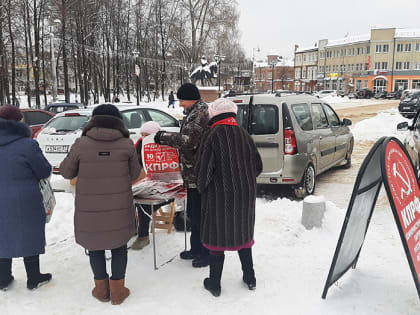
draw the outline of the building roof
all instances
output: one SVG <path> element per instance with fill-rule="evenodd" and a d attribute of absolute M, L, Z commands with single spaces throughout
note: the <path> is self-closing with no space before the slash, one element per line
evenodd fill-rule
<path fill-rule="evenodd" d="M 369 32 L 369 34 L 358 35 L 352 36 L 347 36 L 343 38 L 333 40 L 329 40 L 327 45 L 325 46 L 327 47 L 340 46 L 352 44 L 361 42 L 365 42 L 369 41 L 371 37 Z"/>
<path fill-rule="evenodd" d="M 276 66 L 277 67 L 294 67 L 294 61 L 289 59 L 283 59 L 277 63 Z M 256 62 L 255 65 L 255 67 L 270 67 L 273 65 L 266 63 L 268 62 Z"/>
<path fill-rule="evenodd" d="M 411 29 L 397 28 L 395 31 L 395 38 L 420 38 L 420 29 Z"/>
<path fill-rule="evenodd" d="M 314 46 L 302 48 L 298 48 L 296 51 L 296 53 L 300 53 L 313 51 L 318 50 L 318 47 L 316 45 L 312 45 Z"/>

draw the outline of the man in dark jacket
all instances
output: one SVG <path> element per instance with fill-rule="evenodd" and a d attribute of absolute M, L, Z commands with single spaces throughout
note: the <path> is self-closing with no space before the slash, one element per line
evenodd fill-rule
<path fill-rule="evenodd" d="M 171 105 L 174 109 L 175 107 L 175 101 L 173 91 L 171 91 L 169 95 L 169 100 L 168 107 L 169 109 Z"/>
<path fill-rule="evenodd" d="M 176 133 L 160 131 L 155 135 L 155 143 L 171 146 L 179 150 L 181 171 L 185 186 L 187 187 L 187 212 L 192 224 L 191 231 L 191 250 L 182 252 L 180 255 L 181 259 L 193 259 L 192 263 L 193 267 L 204 267 L 209 265 L 209 252 L 202 244 L 200 240 L 200 225 L 201 203 L 201 197 L 197 189 L 196 175 L 194 170 L 197 158 L 197 153 L 200 143 L 202 135 L 207 128 L 208 118 L 208 105 L 202 101 L 198 88 L 193 84 L 189 83 L 185 83 L 178 89 L 177 94 L 180 104 L 184 109 L 185 117 L 182 124 L 180 132 Z"/>

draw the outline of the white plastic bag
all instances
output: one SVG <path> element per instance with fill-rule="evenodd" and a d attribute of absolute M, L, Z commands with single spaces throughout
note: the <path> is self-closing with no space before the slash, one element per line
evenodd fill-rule
<path fill-rule="evenodd" d="M 51 219 L 56 203 L 56 201 L 54 195 L 49 179 L 41 179 L 39 183 L 40 192 L 41 192 L 43 199 L 43 203 L 46 215 L 46 223 L 48 223 Z"/>

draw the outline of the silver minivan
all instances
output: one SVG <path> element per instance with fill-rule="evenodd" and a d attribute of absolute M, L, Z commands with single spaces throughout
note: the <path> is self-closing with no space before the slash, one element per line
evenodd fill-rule
<path fill-rule="evenodd" d="M 333 167 L 341 165 L 346 168 L 351 167 L 351 161 L 354 139 L 349 127 L 352 122 L 348 119 L 341 120 L 330 105 L 315 97 L 307 95 L 296 95 L 279 97 L 263 95 L 250 95 L 238 96 L 229 98 L 238 105 L 238 112 L 237 117 L 238 123 L 250 133 L 254 140 L 263 160 L 263 172 L 257 179 L 257 184 L 282 184 L 291 185 L 298 198 L 313 193 L 315 189 L 315 177 Z"/>

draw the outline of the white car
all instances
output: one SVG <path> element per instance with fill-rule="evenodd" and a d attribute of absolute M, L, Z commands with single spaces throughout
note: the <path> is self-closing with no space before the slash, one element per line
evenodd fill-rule
<path fill-rule="evenodd" d="M 90 108 L 74 110 L 68 111 L 58 114 L 45 125 L 40 132 L 34 135 L 39 144 L 42 151 L 47 159 L 53 167 L 53 173 L 59 173 L 59 165 L 66 156 L 75 140 L 81 136 L 83 128 L 89 120 L 92 114 L 94 107 Z M 163 130 L 174 132 L 180 131 L 180 122 L 176 118 L 165 112 L 159 109 L 141 106 L 118 106 L 123 117 L 124 124 L 130 132 L 130 137 L 135 144 L 141 136 L 139 131 L 141 126 L 148 121 L 155 121 L 161 126 Z"/>
<path fill-rule="evenodd" d="M 314 96 L 319 97 L 317 98 L 321 98 L 331 95 L 336 96 L 336 91 L 334 90 L 321 90 L 319 91 L 315 93 L 314 92 Z"/>

